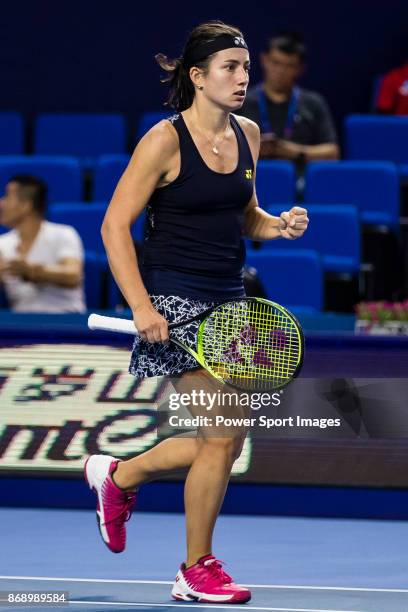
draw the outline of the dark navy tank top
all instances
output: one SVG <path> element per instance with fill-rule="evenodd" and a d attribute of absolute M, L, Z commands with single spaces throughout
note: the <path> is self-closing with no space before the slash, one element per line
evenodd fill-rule
<path fill-rule="evenodd" d="M 244 296 L 243 279 L 243 266 L 245 258 L 245 249 L 243 238 L 244 211 L 252 196 L 254 167 L 252 155 L 246 137 L 236 118 L 231 114 L 230 119 L 238 144 L 238 162 L 234 171 L 224 174 L 210 169 L 201 156 L 180 113 L 169 118 L 178 133 L 181 159 L 180 172 L 176 179 L 168 185 L 154 191 L 147 206 L 147 227 L 143 251 L 141 270 L 146 289 L 150 295 L 176 295 L 198 299 L 219 299 Z"/>

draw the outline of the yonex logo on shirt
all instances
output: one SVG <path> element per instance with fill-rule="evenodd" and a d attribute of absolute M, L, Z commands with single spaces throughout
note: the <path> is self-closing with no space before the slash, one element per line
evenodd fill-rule
<path fill-rule="evenodd" d="M 247 179 L 252 179 L 252 169 L 249 169 L 245 170 L 245 175 Z"/>

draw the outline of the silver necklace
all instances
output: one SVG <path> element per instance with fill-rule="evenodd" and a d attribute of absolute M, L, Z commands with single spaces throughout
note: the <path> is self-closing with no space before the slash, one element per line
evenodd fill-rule
<path fill-rule="evenodd" d="M 218 146 L 222 143 L 226 135 L 227 130 L 229 126 L 227 125 L 219 141 L 217 143 L 218 137 L 215 137 L 214 143 L 212 143 L 209 137 L 199 128 L 198 129 L 198 130 L 207 140 L 211 147 L 211 151 L 216 155 L 219 155 L 219 150 Z"/>

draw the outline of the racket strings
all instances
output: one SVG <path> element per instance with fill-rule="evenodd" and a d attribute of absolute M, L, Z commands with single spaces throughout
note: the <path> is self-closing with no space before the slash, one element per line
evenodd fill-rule
<path fill-rule="evenodd" d="M 276 387 L 288 381 L 294 374 L 300 362 L 302 347 L 298 327 L 294 321 L 282 308 L 282 312 L 271 305 L 260 302 L 225 303 L 206 318 L 202 342 L 203 355 L 209 367 L 221 374 L 224 379 L 249 388 L 260 387 L 269 388 Z"/>

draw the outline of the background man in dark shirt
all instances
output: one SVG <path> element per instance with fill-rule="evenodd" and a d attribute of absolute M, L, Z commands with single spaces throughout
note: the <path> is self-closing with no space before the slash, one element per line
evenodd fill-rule
<path fill-rule="evenodd" d="M 309 160 L 339 159 L 339 149 L 334 124 L 327 103 L 321 95 L 298 87 L 296 83 L 303 71 L 306 57 L 306 47 L 296 35 L 283 34 L 269 40 L 266 49 L 261 55 L 261 63 L 264 74 L 264 82 L 249 89 L 245 102 L 239 113 L 255 121 L 261 129 L 261 157 L 292 160 L 300 165 Z"/>

